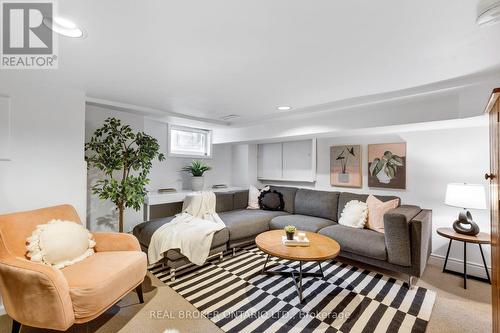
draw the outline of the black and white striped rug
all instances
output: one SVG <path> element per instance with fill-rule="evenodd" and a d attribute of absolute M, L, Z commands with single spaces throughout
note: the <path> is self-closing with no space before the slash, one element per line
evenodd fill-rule
<path fill-rule="evenodd" d="M 267 255 L 254 247 L 242 250 L 237 256 L 226 258 L 222 261 L 214 261 L 177 278 L 175 282 L 171 282 L 168 270 L 155 265 L 149 269 L 152 273 L 186 299 L 225 332 L 401 332 L 425 332 L 435 300 L 435 292 L 419 287 L 409 290 L 406 283 L 387 276 L 334 261 L 330 261 L 322 263 L 325 279 L 312 277 L 303 279 L 304 301 L 300 303 L 291 277 L 262 275 L 261 271 Z M 273 270 L 292 270 L 298 267 L 296 262 L 271 258 L 267 266 Z M 303 271 L 315 271 L 318 267 L 316 263 L 303 264 Z"/>

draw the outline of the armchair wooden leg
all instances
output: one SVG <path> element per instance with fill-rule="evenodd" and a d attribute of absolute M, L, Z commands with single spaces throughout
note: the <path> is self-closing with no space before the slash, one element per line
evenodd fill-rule
<path fill-rule="evenodd" d="M 15 320 L 13 320 L 12 329 L 11 333 L 19 333 L 21 328 L 21 324 Z"/>
<path fill-rule="evenodd" d="M 139 301 L 142 305 L 144 303 L 142 287 L 142 284 L 140 284 L 140 285 L 136 287 L 136 292 L 138 296 L 139 300 Z"/>

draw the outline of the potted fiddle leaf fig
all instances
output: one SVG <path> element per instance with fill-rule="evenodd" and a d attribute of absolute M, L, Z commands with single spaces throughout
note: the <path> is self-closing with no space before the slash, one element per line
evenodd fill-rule
<path fill-rule="evenodd" d="M 211 170 L 212 168 L 204 163 L 203 161 L 198 160 L 194 160 L 191 164 L 186 166 L 182 168 L 182 171 L 189 172 L 192 176 L 192 190 L 195 191 L 199 191 L 203 190 L 204 186 L 204 176 L 203 176 L 205 172 Z"/>
<path fill-rule="evenodd" d="M 152 161 L 156 159 L 163 161 L 165 157 L 159 151 L 160 147 L 156 139 L 142 132 L 134 132 L 129 125 L 122 125 L 120 120 L 115 118 L 109 118 L 104 121 L 103 126 L 95 131 L 89 142 L 85 143 L 85 159 L 89 168 L 95 168 L 103 172 L 104 178 L 96 182 L 92 187 L 92 192 L 103 200 L 110 200 L 115 204 L 119 214 L 119 231 L 124 232 L 124 212 L 126 208 L 131 208 L 137 211 L 142 207 L 147 193 L 145 187 L 149 182 L 148 176 L 152 167 Z"/>
<path fill-rule="evenodd" d="M 398 168 L 404 166 L 403 160 L 400 156 L 396 155 L 389 151 L 386 151 L 382 157 L 383 158 L 375 158 L 372 162 L 370 166 L 369 171 L 371 175 L 377 177 L 380 183 L 387 184 L 393 179 L 394 179 Z"/>

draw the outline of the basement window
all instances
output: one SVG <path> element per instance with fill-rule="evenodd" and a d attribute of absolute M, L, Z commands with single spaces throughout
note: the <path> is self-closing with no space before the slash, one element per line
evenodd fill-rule
<path fill-rule="evenodd" d="M 169 125 L 169 137 L 168 152 L 169 156 L 177 157 L 200 158 L 210 158 L 212 150 L 212 132 L 209 130 L 173 125 Z"/>

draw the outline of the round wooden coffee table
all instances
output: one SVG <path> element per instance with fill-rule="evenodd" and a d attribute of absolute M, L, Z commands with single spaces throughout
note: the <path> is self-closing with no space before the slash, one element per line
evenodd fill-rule
<path fill-rule="evenodd" d="M 262 233 L 257 236 L 255 241 L 258 248 L 268 255 L 262 271 L 263 274 L 274 275 L 280 275 L 291 276 L 295 284 L 300 301 L 302 302 L 302 278 L 311 276 L 324 278 L 321 262 L 327 260 L 335 258 L 340 253 L 340 245 L 334 240 L 328 237 L 312 232 L 305 232 L 310 242 L 310 246 L 286 246 L 282 244 L 282 237 L 286 233 L 282 230 L 273 230 Z M 297 261 L 299 262 L 299 271 L 271 271 L 266 269 L 270 256 L 276 257 L 282 259 Z M 302 262 L 317 262 L 319 267 L 319 272 L 302 272 Z"/>

